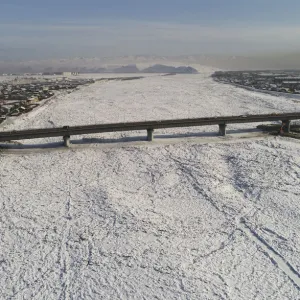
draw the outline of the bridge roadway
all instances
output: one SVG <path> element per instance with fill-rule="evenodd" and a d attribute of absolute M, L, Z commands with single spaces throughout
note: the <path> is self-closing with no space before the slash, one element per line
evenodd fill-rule
<path fill-rule="evenodd" d="M 250 115 L 230 116 L 213 117 L 205 118 L 180 119 L 153 121 L 118 123 L 91 125 L 75 126 L 68 126 L 53 128 L 32 129 L 16 131 L 6 131 L 0 132 L 0 142 L 6 141 L 30 139 L 63 136 L 65 146 L 70 146 L 70 136 L 77 135 L 100 133 L 111 132 L 147 130 L 147 137 L 148 141 L 153 141 L 153 129 L 185 127 L 190 127 L 210 125 L 219 125 L 219 131 L 220 135 L 225 136 L 226 134 L 226 124 L 246 123 L 250 123 L 272 121 L 281 121 L 286 132 L 290 132 L 290 124 L 292 120 L 300 120 L 300 112 L 293 112 L 295 113 L 271 114 Z"/>

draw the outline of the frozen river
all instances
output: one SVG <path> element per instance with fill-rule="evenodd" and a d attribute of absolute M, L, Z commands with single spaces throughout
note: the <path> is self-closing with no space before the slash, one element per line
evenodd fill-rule
<path fill-rule="evenodd" d="M 34 151 L 0 152 L 0 299 L 300 299 L 300 140 L 268 136 L 242 140 L 230 136 L 212 144 L 207 136 L 204 143 L 199 143 L 199 138 L 186 140 L 182 138 L 176 143 L 159 142 L 134 144 L 124 143 L 111 148 L 100 142 L 90 147 Z M 130 121 L 246 114 L 300 111 L 300 105 L 291 98 L 277 97 L 216 83 L 206 74 L 163 77 L 152 76 L 136 81 L 99 82 L 64 96 L 58 96 L 29 114 L 22 116 L 12 124 L 4 126 L 0 130 Z M 217 132 L 217 127 L 158 130 L 156 135 Z M 93 139 L 119 139 L 124 137 L 145 135 L 145 132 L 128 133 L 92 134 Z M 234 131 L 253 128 L 254 124 L 236 124 L 228 127 Z M 55 138 L 23 142 L 35 144 L 61 141 Z M 73 138 L 79 141 L 86 137 L 79 136 Z"/>

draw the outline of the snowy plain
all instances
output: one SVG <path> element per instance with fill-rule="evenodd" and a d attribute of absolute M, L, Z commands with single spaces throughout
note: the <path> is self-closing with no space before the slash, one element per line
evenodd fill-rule
<path fill-rule="evenodd" d="M 300 299 L 300 141 L 285 138 L 265 136 L 240 139 L 237 135 L 258 124 L 229 125 L 230 135 L 225 138 L 216 137 L 217 127 L 168 129 L 155 132 L 155 142 L 135 141 L 146 137 L 144 132 L 115 133 L 73 137 L 74 148 L 57 147 L 62 139 L 56 138 L 22 141 L 29 148 L 0 152 L 0 299 Z M 295 99 L 262 94 L 214 82 L 206 72 L 198 75 L 152 76 L 137 81 L 120 81 L 98 82 L 67 95 L 56 96 L 34 111 L 2 126 L 0 130 L 145 120 L 300 111 L 300 105 Z M 51 144 L 54 148 L 36 149 L 39 144 Z"/>

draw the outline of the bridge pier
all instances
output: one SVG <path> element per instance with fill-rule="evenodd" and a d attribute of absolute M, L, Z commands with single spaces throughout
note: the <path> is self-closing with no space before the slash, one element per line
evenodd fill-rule
<path fill-rule="evenodd" d="M 67 134 L 63 136 L 64 144 L 65 147 L 70 147 L 70 134 Z M 64 131 L 65 130 L 69 130 L 69 126 L 63 126 Z"/>
<path fill-rule="evenodd" d="M 147 141 L 153 141 L 153 135 L 154 129 L 147 129 Z"/>
<path fill-rule="evenodd" d="M 283 132 L 288 133 L 290 132 L 290 128 L 291 122 L 290 120 L 282 120 L 282 128 Z"/>
<path fill-rule="evenodd" d="M 222 136 L 226 136 L 226 129 L 227 125 L 225 124 L 219 124 L 219 134 Z"/>
<path fill-rule="evenodd" d="M 63 135 L 64 145 L 66 147 L 70 147 L 71 143 L 70 140 L 70 136 L 68 135 L 64 136 Z"/>

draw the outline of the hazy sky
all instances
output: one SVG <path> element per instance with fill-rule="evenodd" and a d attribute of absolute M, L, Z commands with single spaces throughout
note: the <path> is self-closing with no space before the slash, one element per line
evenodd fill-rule
<path fill-rule="evenodd" d="M 145 54 L 170 55 L 214 53 L 219 54 L 245 54 L 272 51 L 294 52 L 300 50 L 300 23 L 299 18 L 300 0 L 250 0 L 153 0 L 149 1 L 119 0 L 102 1 L 98 0 L 49 0 L 45 1 L 27 0 L 0 0 L 0 60 L 55 58 L 81 56 L 92 57 Z"/>

